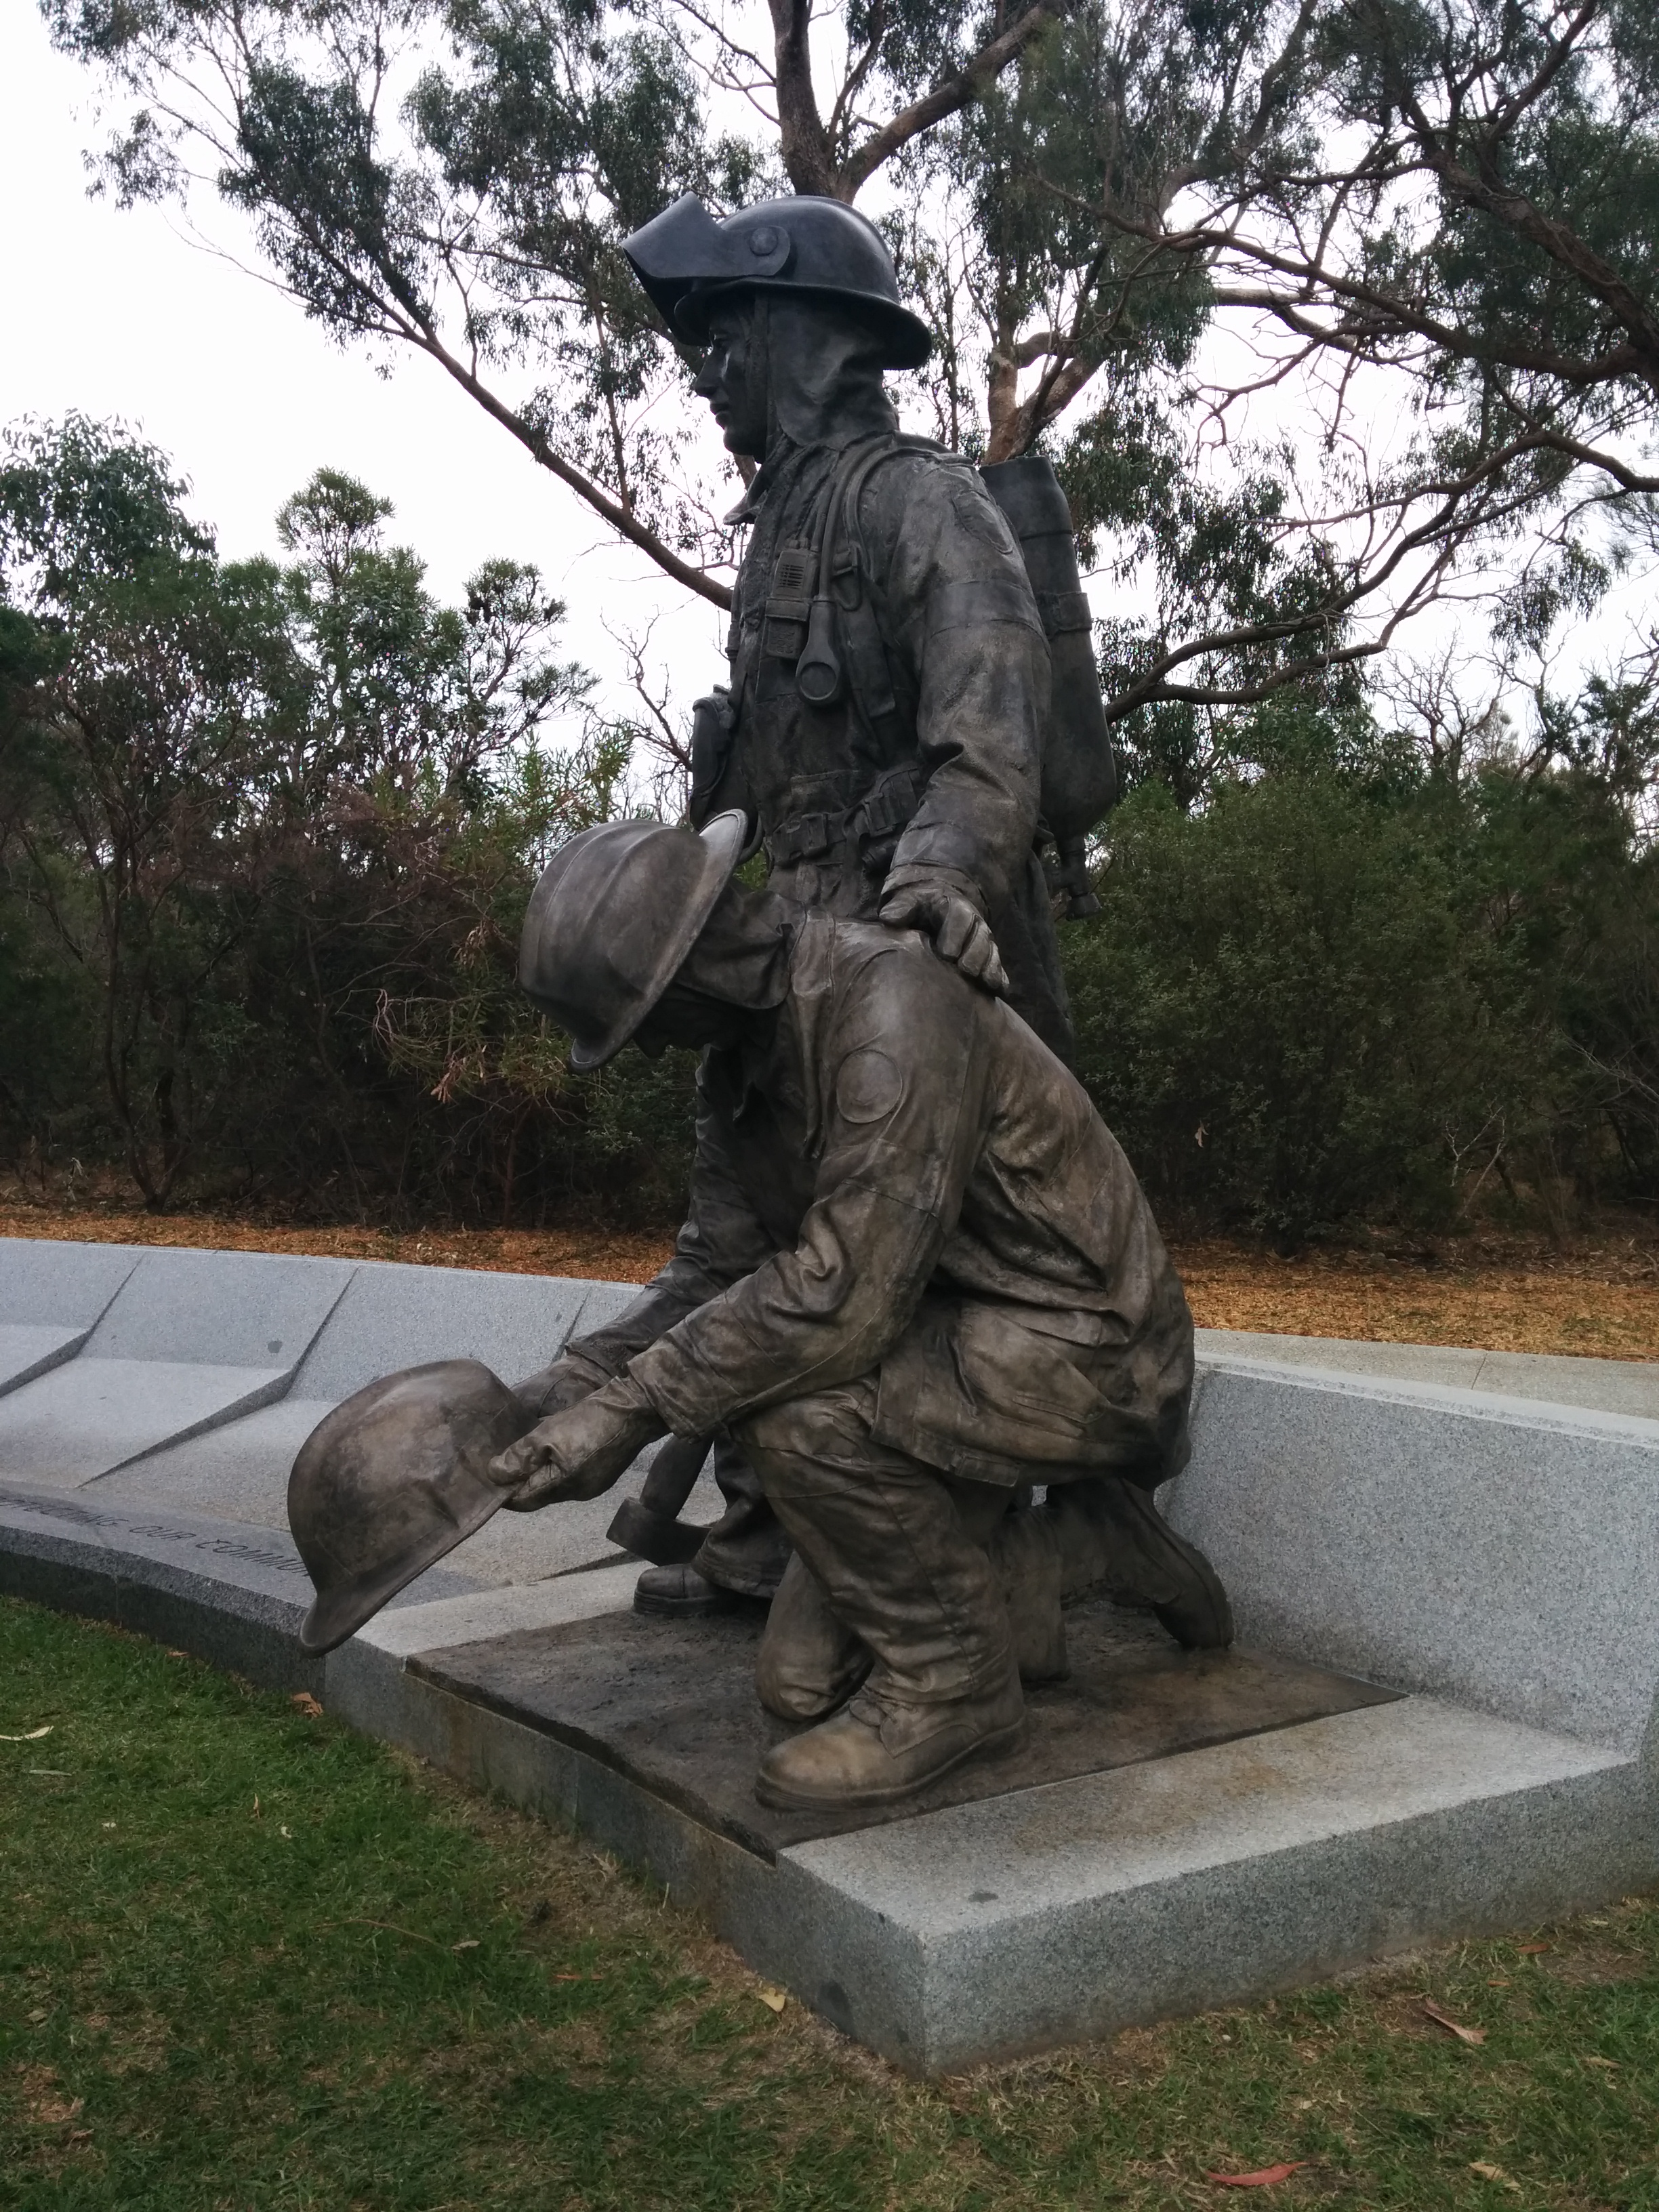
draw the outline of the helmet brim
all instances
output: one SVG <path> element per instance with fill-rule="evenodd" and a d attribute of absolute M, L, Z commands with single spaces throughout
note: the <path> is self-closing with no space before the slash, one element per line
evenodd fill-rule
<path fill-rule="evenodd" d="M 923 367 L 933 350 L 933 334 L 921 319 L 902 306 L 875 293 L 801 283 L 782 279 L 763 279 L 700 285 L 681 296 L 672 316 L 674 329 L 690 343 L 702 348 L 708 343 L 708 319 L 715 307 L 735 299 L 763 294 L 769 297 L 781 295 L 812 300 L 840 308 L 877 331 L 885 343 L 882 368 L 896 371 Z"/>
<path fill-rule="evenodd" d="M 664 941 L 653 974 L 639 1000 L 599 1039 L 574 1040 L 569 1057 L 570 1066 L 579 1072 L 592 1072 L 616 1056 L 632 1038 L 668 988 L 692 948 L 737 866 L 748 841 L 748 819 L 742 811 L 730 811 L 712 817 L 698 834 L 708 853 L 696 893 Z"/>
<path fill-rule="evenodd" d="M 434 1531 L 426 1544 L 373 1576 L 317 1597 L 301 1627 L 301 1648 L 309 1655 L 320 1656 L 338 1647 L 375 1616 L 395 1595 L 489 1522 L 501 1507 L 509 1492 L 492 1486 L 481 1493 L 452 1525 Z"/>

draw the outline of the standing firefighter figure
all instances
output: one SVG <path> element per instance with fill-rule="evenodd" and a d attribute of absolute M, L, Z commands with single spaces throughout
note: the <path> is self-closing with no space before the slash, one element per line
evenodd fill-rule
<path fill-rule="evenodd" d="M 707 351 L 696 380 L 733 453 L 761 464 L 735 518 L 750 526 L 729 631 L 730 684 L 697 703 L 690 814 L 698 827 L 719 809 L 740 811 L 765 849 L 771 890 L 799 907 L 924 932 L 942 959 L 1009 1003 L 1063 1060 L 1073 1048 L 1039 840 L 1049 842 L 1060 884 L 1082 900 L 1081 834 L 1109 805 L 1115 784 L 1065 501 L 1045 461 L 1015 461 L 988 473 L 926 441 L 901 436 L 882 372 L 922 363 L 931 335 L 902 304 L 891 257 L 872 224 L 836 200 L 809 198 L 769 203 L 719 223 L 689 194 L 625 241 L 624 252 L 672 328 Z M 725 1440 L 715 1458 L 727 1511 L 690 1566 L 666 1563 L 641 1579 L 644 1610 L 701 1611 L 775 1589 L 787 1550 L 750 1469 Z M 672 1562 L 676 1482 L 665 1462 L 667 1517 L 627 1506 L 613 1534 L 630 1547 Z M 571 1352 L 591 1372 L 614 1370 L 627 1331 L 584 1340 Z M 567 1362 L 558 1389 L 568 1393 L 589 1377 Z M 690 1479 L 696 1446 L 674 1460 Z"/>
<path fill-rule="evenodd" d="M 745 810 L 766 848 L 773 889 L 801 905 L 922 930 L 967 976 L 1000 992 L 1062 1059 L 1072 1052 L 1046 878 L 1036 852 L 1040 827 L 1064 837 L 1103 812 L 1112 796 L 1111 763 L 1096 689 L 1085 792 L 1052 733 L 1050 634 L 1065 665 L 1066 733 L 1078 711 L 1072 665 L 1089 635 L 1063 501 L 1044 462 L 1011 464 L 985 477 L 963 459 L 899 432 L 882 371 L 921 366 L 932 347 L 927 329 L 901 304 L 891 257 L 872 224 L 836 200 L 805 198 L 769 203 L 717 224 L 690 194 L 625 241 L 623 251 L 675 332 L 707 350 L 695 387 L 709 403 L 731 451 L 761 464 L 735 519 L 751 526 L 732 605 L 730 684 L 699 704 L 694 732 L 691 818 L 698 826 L 719 808 Z M 1044 586 L 1040 605 L 1020 543 L 1026 542 Z M 1058 801 L 1067 820 L 1043 823 Z"/>

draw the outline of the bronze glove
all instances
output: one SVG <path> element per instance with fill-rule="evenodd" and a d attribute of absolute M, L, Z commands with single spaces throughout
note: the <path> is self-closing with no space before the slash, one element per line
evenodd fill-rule
<path fill-rule="evenodd" d="M 593 1498 L 611 1487 L 641 1450 L 665 1432 L 665 1425 L 639 1384 L 625 1373 L 544 1419 L 490 1462 L 491 1479 L 517 1485 L 504 1503 L 510 1510 L 533 1510 L 555 1502 Z"/>
<path fill-rule="evenodd" d="M 884 881 L 878 918 L 892 928 L 919 928 L 932 938 L 935 951 L 970 980 L 994 995 L 1006 995 L 1009 984 L 992 931 L 982 915 L 979 891 L 969 878 L 952 869 L 910 865 L 892 871 Z"/>

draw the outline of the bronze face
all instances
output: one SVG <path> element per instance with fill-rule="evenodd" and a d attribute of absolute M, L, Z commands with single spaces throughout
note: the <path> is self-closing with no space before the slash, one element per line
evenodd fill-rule
<path fill-rule="evenodd" d="M 708 402 L 729 452 L 757 460 L 764 458 L 768 430 L 768 398 L 763 363 L 750 361 L 752 317 L 745 303 L 736 301 L 716 308 L 710 315 L 708 352 L 694 381 L 694 389 Z"/>

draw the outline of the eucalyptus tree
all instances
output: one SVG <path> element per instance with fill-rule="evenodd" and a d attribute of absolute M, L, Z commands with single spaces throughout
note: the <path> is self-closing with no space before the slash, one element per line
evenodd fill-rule
<path fill-rule="evenodd" d="M 688 364 L 631 279 L 617 240 L 682 190 L 726 204 L 787 189 L 864 198 L 891 236 L 941 342 L 908 404 L 954 442 L 994 459 L 1038 448 L 1055 455 L 1083 535 L 1123 577 L 1126 613 L 1102 641 L 1109 711 L 1143 752 L 1200 781 L 1226 719 L 1287 684 L 1346 699 L 1356 669 L 1446 592 L 1503 571 L 1502 623 L 1534 642 L 1565 609 L 1592 604 L 1615 560 L 1648 549 L 1656 336 L 1654 29 L 1633 0 L 1042 0 L 1032 7 L 954 0 L 41 0 L 55 36 L 125 102 L 100 174 L 124 198 L 166 196 L 204 179 L 247 215 L 269 267 L 343 342 L 421 351 L 612 527 L 684 586 L 724 605 L 731 541 L 684 383 Z"/>
<path fill-rule="evenodd" d="M 538 858 L 611 804 L 619 762 L 599 729 L 574 750 L 549 742 L 561 717 L 582 724 L 587 678 L 552 651 L 563 613 L 531 571 L 501 560 L 479 569 L 460 608 L 435 602 L 413 555 L 383 540 L 388 506 L 344 474 L 325 470 L 283 507 L 279 527 L 290 560 L 222 562 L 166 456 L 116 428 L 75 417 L 11 430 L 0 443 L 0 947 L 11 928 L 88 1042 L 105 1121 L 145 1202 L 167 1205 L 207 1139 L 268 1172 L 276 1158 L 344 1164 L 352 1188 L 370 1170 L 366 1130 L 390 1060 L 441 1087 L 500 1094 L 504 1057 L 516 1060 L 518 1091 L 545 1083 L 560 1054 L 520 1010 L 510 957 Z M 26 1123 L 21 1069 L 0 1103 Z"/>

